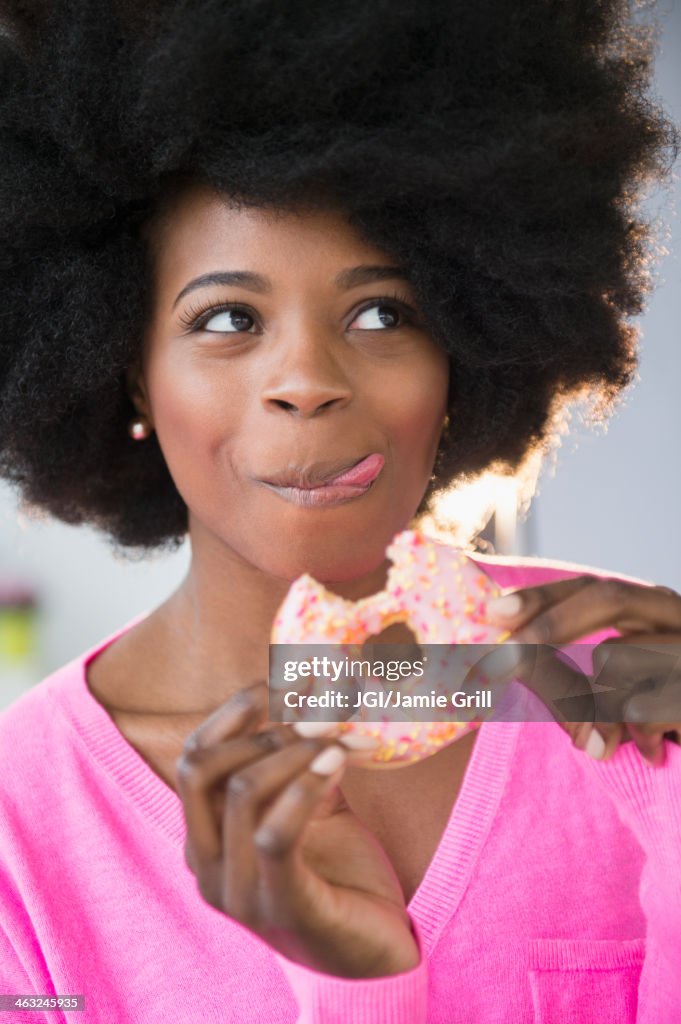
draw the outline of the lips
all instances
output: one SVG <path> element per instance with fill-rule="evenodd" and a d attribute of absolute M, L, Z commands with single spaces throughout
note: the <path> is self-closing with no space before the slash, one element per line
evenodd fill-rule
<path fill-rule="evenodd" d="M 308 490 L 332 486 L 368 486 L 378 475 L 384 465 L 385 459 L 380 453 L 372 453 L 357 459 L 329 462 L 316 462 L 304 467 L 296 467 L 262 481 L 278 487 Z"/>

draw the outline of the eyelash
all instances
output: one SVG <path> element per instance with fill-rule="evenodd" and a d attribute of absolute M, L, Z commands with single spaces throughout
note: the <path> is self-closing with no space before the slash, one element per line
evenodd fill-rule
<path fill-rule="evenodd" d="M 199 332 L 211 318 L 221 313 L 233 311 L 245 312 L 257 322 L 257 314 L 247 304 L 229 303 L 212 304 L 196 307 L 191 305 L 179 318 L 181 324 L 186 329 L 186 333 Z M 400 312 L 406 323 L 416 324 L 418 320 L 416 310 L 397 295 L 392 294 L 375 297 L 363 304 L 352 317 L 353 321 L 364 312 L 379 305 L 394 305 Z M 383 327 L 379 332 L 394 330 L 404 325 L 400 324 L 395 327 Z M 214 334 L 228 333 L 215 331 Z M 232 332 L 236 333 L 248 333 L 246 332 Z"/>

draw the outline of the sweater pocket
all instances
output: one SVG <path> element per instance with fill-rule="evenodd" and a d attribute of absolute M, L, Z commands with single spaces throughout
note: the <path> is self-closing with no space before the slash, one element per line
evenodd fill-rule
<path fill-rule="evenodd" d="M 638 938 L 627 940 L 583 940 L 537 939 L 529 942 L 529 978 L 535 1024 L 635 1024 L 637 1013 L 637 996 L 640 976 L 645 954 L 645 939 Z"/>

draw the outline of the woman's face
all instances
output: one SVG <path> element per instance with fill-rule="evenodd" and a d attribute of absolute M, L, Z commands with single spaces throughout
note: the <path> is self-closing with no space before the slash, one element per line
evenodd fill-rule
<path fill-rule="evenodd" d="M 449 357 L 421 325 L 412 289 L 388 254 L 368 243 L 336 212 L 284 213 L 255 208 L 236 209 L 210 190 L 189 191 L 151 233 L 155 273 L 154 303 L 137 384 L 136 403 L 152 422 L 172 477 L 189 510 L 190 534 L 194 551 L 202 539 L 226 545 L 236 555 L 269 574 L 289 580 L 306 571 L 327 582 L 355 579 L 381 566 L 388 541 L 414 516 L 430 477 L 447 407 Z M 326 485 L 323 492 L 310 490 L 309 484 L 362 460 L 371 483 L 349 487 Z"/>

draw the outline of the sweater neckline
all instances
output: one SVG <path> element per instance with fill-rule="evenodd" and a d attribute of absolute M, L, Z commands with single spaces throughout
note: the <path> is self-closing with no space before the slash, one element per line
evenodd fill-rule
<path fill-rule="evenodd" d="M 433 951 L 441 932 L 460 904 L 498 811 L 518 739 L 521 722 L 488 722 L 481 725 L 458 793 L 439 843 L 422 879 L 407 907 L 418 922 L 426 955 Z M 123 735 L 105 709 L 95 698 L 88 686 L 87 669 L 96 656 L 145 617 L 145 613 L 136 617 L 71 663 L 77 670 L 68 676 L 71 686 L 59 690 L 61 706 L 92 756 L 136 806 L 142 815 L 164 834 L 177 848 L 182 848 L 187 837 L 182 800 L 153 770 Z"/>
<path fill-rule="evenodd" d="M 88 666 L 97 656 L 139 622 L 146 618 L 148 612 L 137 616 L 76 659 L 76 670 L 69 678 L 73 685 L 60 693 L 67 697 L 66 708 L 70 720 L 92 756 L 136 806 L 143 816 L 158 828 L 178 847 L 182 847 L 186 836 L 183 806 L 180 798 L 150 766 L 124 736 L 102 704 L 97 700 L 89 688 L 87 676 Z"/>
<path fill-rule="evenodd" d="M 437 944 L 440 934 L 457 910 L 463 898 L 497 814 L 509 776 L 522 722 L 516 721 L 498 721 L 481 723 L 459 791 L 439 843 L 428 867 L 408 906 L 408 910 L 418 921 L 425 950 L 429 955 Z"/>

